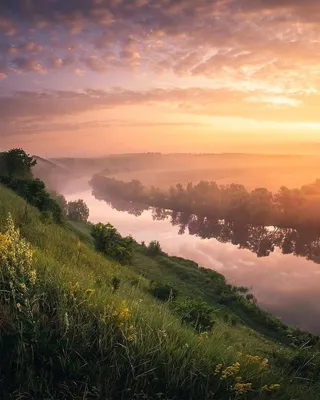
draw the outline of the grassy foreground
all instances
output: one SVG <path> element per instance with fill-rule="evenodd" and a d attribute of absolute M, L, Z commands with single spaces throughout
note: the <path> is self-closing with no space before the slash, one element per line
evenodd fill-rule
<path fill-rule="evenodd" d="M 287 341 L 281 329 L 273 336 L 268 323 L 264 325 L 264 319 L 257 319 L 237 302 L 222 304 L 215 290 L 210 289 L 210 282 L 198 284 L 199 270 L 185 260 L 165 256 L 153 259 L 145 255 L 138 244 L 132 267 L 123 266 L 95 252 L 84 228 L 80 234 L 75 226 L 63 227 L 53 224 L 48 225 L 42 222 L 39 212 L 28 205 L 11 191 L 0 186 L 0 399 L 150 399 L 274 399 L 319 399 L 320 385 L 319 381 L 320 363 L 316 347 L 306 344 L 298 347 Z M 169 302 L 161 302 L 153 298 L 149 293 L 150 279 L 165 280 L 177 286 L 181 296 L 190 296 L 193 288 L 197 296 L 219 309 L 213 328 L 207 332 L 198 333 L 190 326 L 181 324 L 180 318 L 173 313 Z M 121 282 L 116 291 L 112 283 L 115 277 Z M 235 323 L 233 318 L 227 319 L 226 314 L 240 319 L 242 323 Z M 212 285 L 217 287 L 217 280 L 213 277 Z"/>

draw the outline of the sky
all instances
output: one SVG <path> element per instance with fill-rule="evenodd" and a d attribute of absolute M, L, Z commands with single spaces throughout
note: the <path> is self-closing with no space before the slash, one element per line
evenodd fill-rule
<path fill-rule="evenodd" d="M 102 155 L 111 153 L 160 151 L 165 152 L 314 152 L 320 150 L 320 23 L 320 0 L 43 0 L 0 0 L 0 149 L 22 147 L 33 154 L 49 157 Z"/>

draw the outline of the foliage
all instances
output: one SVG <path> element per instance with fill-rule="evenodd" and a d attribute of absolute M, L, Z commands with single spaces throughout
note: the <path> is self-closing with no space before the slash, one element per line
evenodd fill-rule
<path fill-rule="evenodd" d="M 214 314 L 218 311 L 201 300 L 193 299 L 185 299 L 185 300 L 174 303 L 173 310 L 181 317 L 181 321 L 184 323 L 190 324 L 196 331 L 201 332 L 211 330 L 214 324 Z"/>
<path fill-rule="evenodd" d="M 89 209 L 85 203 L 82 199 L 80 199 L 75 201 L 71 201 L 67 203 L 67 216 L 69 220 L 76 221 L 87 222 L 89 217 Z"/>
<path fill-rule="evenodd" d="M 62 211 L 64 216 L 67 217 L 68 210 L 67 205 L 68 207 L 68 203 L 65 197 L 61 194 L 55 191 L 51 190 L 50 192 L 50 196 L 55 200 L 60 207 Z"/>
<path fill-rule="evenodd" d="M 121 280 L 119 280 L 121 279 L 117 277 L 113 277 L 111 281 L 112 286 L 114 291 L 117 291 L 119 289 Z"/>
<path fill-rule="evenodd" d="M 161 255 L 163 253 L 161 247 L 160 243 L 157 241 L 151 241 L 147 247 L 146 251 L 148 255 L 153 256 Z"/>
<path fill-rule="evenodd" d="M 12 179 L 14 178 L 23 179 L 32 179 L 32 167 L 36 166 L 36 161 L 33 157 L 29 155 L 22 149 L 17 148 L 4 152 L 0 153 L 0 176 L 6 176 Z"/>
<path fill-rule="evenodd" d="M 135 279 L 145 282 L 141 275 L 144 270 L 171 281 L 178 285 L 182 295 L 184 286 L 200 295 L 199 287 L 206 291 L 224 285 L 218 275 L 207 275 L 201 270 L 196 270 L 200 282 L 197 287 L 196 281 L 181 281 L 172 269 L 140 252 L 133 268 L 122 266 L 95 251 L 75 233 L 57 224 L 45 225 L 39 220 L 39 212 L 9 190 L 0 186 L 0 273 L 1 291 L 0 304 L 0 378 L 0 392 L 3 399 L 21 399 L 92 400 L 96 399 L 133 400 L 144 399 L 237 400 L 241 398 L 248 400 L 282 400 L 301 399 L 318 400 L 320 387 L 318 378 L 320 363 L 316 348 L 303 349 L 287 346 L 283 341 L 269 340 L 258 332 L 243 325 L 231 326 L 223 322 L 216 312 L 214 329 L 200 334 L 186 324 L 180 325 L 180 317 L 172 313 L 170 304 L 154 301 L 143 284 L 133 288 L 130 282 Z M 114 276 L 121 278 L 121 285 L 117 291 L 113 290 L 111 282 Z M 20 234 L 14 229 L 8 219 L 9 211 L 16 226 L 20 226 Z M 180 267 L 189 268 L 181 261 Z M 20 298 L 16 302 L 13 292 Z M 178 259 L 171 262 L 178 265 Z"/>
<path fill-rule="evenodd" d="M 56 201 L 50 197 L 49 193 L 46 191 L 45 184 L 41 180 L 37 179 L 19 179 L 7 177 L 0 177 L 0 182 L 15 192 L 26 200 L 30 204 L 36 207 L 48 217 L 48 213 L 51 213 L 53 218 L 54 222 L 59 223 L 64 223 L 64 218 L 63 211 Z"/>
<path fill-rule="evenodd" d="M 179 184 L 166 190 L 153 187 L 144 187 L 139 181 L 125 182 L 103 176 L 95 175 L 90 182 L 97 197 L 109 201 L 116 198 L 118 202 L 122 200 L 130 203 L 134 213 L 140 214 L 149 207 L 165 210 L 171 210 L 175 212 L 172 216 L 174 220 L 178 213 L 194 214 L 200 217 L 207 217 L 216 222 L 223 221 L 227 223 L 275 226 L 283 228 L 297 228 L 303 226 L 319 228 L 320 224 L 320 179 L 316 180 L 314 183 L 293 189 L 282 186 L 275 194 L 264 188 L 259 188 L 249 191 L 242 185 L 238 184 L 219 185 L 215 182 L 202 181 L 197 184 L 188 183 L 185 187 Z M 137 204 L 134 208 L 132 202 Z"/>
<path fill-rule="evenodd" d="M 122 237 L 116 229 L 110 224 L 105 224 L 99 223 L 92 226 L 91 235 L 94 240 L 96 249 L 101 252 L 113 257 L 122 264 L 130 265 L 132 261 L 133 249 L 133 241 L 132 237 Z"/>
<path fill-rule="evenodd" d="M 168 284 L 160 284 L 162 283 L 152 281 L 150 284 L 150 293 L 155 297 L 160 300 L 165 301 L 170 301 L 175 300 L 178 294 L 178 290 L 177 290 L 170 285 Z"/>

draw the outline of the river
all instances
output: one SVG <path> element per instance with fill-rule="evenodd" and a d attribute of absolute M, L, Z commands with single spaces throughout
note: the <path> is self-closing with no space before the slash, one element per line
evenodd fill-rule
<path fill-rule="evenodd" d="M 320 265 L 303 257 L 298 257 L 292 254 L 284 254 L 277 246 L 268 256 L 260 257 L 248 249 L 243 249 L 229 242 L 224 243 L 214 238 L 204 239 L 198 236 L 188 234 L 188 228 L 185 234 L 178 234 L 179 227 L 172 225 L 168 219 L 160 220 L 154 220 L 152 212 L 148 210 L 142 212 L 140 216 L 118 211 L 103 201 L 97 200 L 92 194 L 90 189 L 79 190 L 70 189 L 63 192 L 68 201 L 82 198 L 90 208 L 90 222 L 109 222 L 115 226 L 122 235 L 132 235 L 138 242 L 156 240 L 160 242 L 163 250 L 169 254 L 191 259 L 204 267 L 216 270 L 225 276 L 230 284 L 249 287 L 257 299 L 260 306 L 281 319 L 285 323 L 315 333 L 320 334 Z"/>

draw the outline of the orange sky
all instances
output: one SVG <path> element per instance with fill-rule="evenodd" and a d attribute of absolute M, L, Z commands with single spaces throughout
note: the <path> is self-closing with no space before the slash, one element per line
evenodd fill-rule
<path fill-rule="evenodd" d="M 318 0 L 164 0 L 67 0 L 30 0 L 18 8 L 12 0 L 2 0 L 0 7 L 0 148 L 21 146 L 30 152 L 48 156 L 67 155 L 99 155 L 114 152 L 162 151 L 167 152 L 318 152 L 320 140 L 319 88 L 320 82 L 319 56 L 320 52 L 320 5 Z"/>

